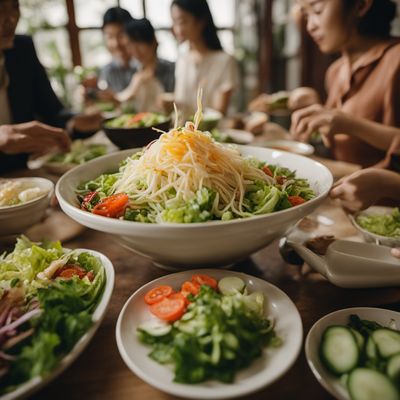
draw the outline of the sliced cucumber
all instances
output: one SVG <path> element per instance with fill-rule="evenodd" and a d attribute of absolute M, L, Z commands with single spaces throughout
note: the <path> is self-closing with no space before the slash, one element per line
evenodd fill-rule
<path fill-rule="evenodd" d="M 396 382 L 400 382 L 400 353 L 392 356 L 388 361 L 387 367 L 386 371 L 388 376 Z"/>
<path fill-rule="evenodd" d="M 328 370 L 337 376 L 348 372 L 357 366 L 359 360 L 360 352 L 355 336 L 349 328 L 342 326 L 330 326 L 324 331 L 320 346 L 321 359 Z"/>
<path fill-rule="evenodd" d="M 264 304 L 265 298 L 262 292 L 254 292 L 249 295 L 243 297 L 242 299 L 245 305 L 249 310 L 254 312 L 260 315 L 263 315 L 264 311 Z"/>
<path fill-rule="evenodd" d="M 348 389 L 352 400 L 399 400 L 399 394 L 395 386 L 387 376 L 375 370 L 364 368 L 356 368 L 350 373 L 348 381 Z"/>
<path fill-rule="evenodd" d="M 362 351 L 364 347 L 365 341 L 364 337 L 361 334 L 361 333 L 356 330 L 352 328 L 350 328 L 351 331 L 355 337 L 357 344 L 360 350 L 361 351 Z"/>
<path fill-rule="evenodd" d="M 221 279 L 218 283 L 218 288 L 223 295 L 233 295 L 237 293 L 243 293 L 243 290 L 244 292 L 246 286 L 244 281 L 240 278 L 233 276 L 229 277 L 226 277 Z"/>
<path fill-rule="evenodd" d="M 172 327 L 171 325 L 163 321 L 159 320 L 151 320 L 141 325 L 139 328 L 151 336 L 156 337 L 158 337 L 163 336 L 167 334 L 171 331 Z"/>
<path fill-rule="evenodd" d="M 378 354 L 377 347 L 375 342 L 371 336 L 369 336 L 367 340 L 366 349 L 366 354 L 369 359 L 376 359 L 378 358 Z"/>
<path fill-rule="evenodd" d="M 397 353 L 400 353 L 400 333 L 396 331 L 390 329 L 382 328 L 383 329 L 378 329 L 372 332 L 371 336 L 376 344 L 380 355 L 385 358 L 388 358 L 392 356 Z"/>

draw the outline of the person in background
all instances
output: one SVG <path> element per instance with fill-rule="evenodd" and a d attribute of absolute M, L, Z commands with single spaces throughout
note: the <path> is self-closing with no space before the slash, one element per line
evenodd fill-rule
<path fill-rule="evenodd" d="M 134 61 L 129 54 L 124 43 L 124 26 L 128 23 L 133 20 L 131 14 L 125 9 L 118 7 L 114 7 L 107 10 L 103 18 L 103 24 L 102 28 L 105 44 L 112 57 L 112 61 L 101 69 L 99 76 L 98 83 L 100 89 L 109 89 L 115 92 L 119 92 L 125 89 L 131 81 L 133 75 L 137 69 Z"/>
<path fill-rule="evenodd" d="M 356 172 L 338 181 L 331 190 L 330 197 L 334 199 L 339 199 L 346 210 L 351 212 L 355 212 L 366 209 L 381 200 L 386 199 L 391 199 L 400 203 L 400 174 L 392 171 L 374 168 L 368 168 Z M 392 249 L 392 255 L 400 258 L 400 248 Z"/>
<path fill-rule="evenodd" d="M 173 0 L 171 6 L 171 14 L 173 22 L 173 32 L 179 43 L 188 42 L 190 49 L 186 52 L 178 55 L 175 72 L 176 81 L 175 88 L 175 101 L 180 109 L 187 115 L 193 114 L 197 108 L 196 94 L 200 86 L 203 90 L 203 107 L 210 107 L 223 113 L 227 112 L 231 97 L 238 83 L 238 72 L 236 63 L 234 58 L 223 51 L 209 7 L 206 0 Z"/>
<path fill-rule="evenodd" d="M 371 131 L 365 129 L 365 122 L 372 121 L 391 127 L 400 127 L 400 39 L 390 37 L 391 23 L 396 14 L 396 4 L 390 0 L 297 0 L 307 21 L 307 30 L 323 53 L 341 53 L 341 57 L 331 65 L 327 72 L 326 79 L 328 97 L 325 106 L 316 103 L 293 113 L 291 130 L 294 138 L 306 141 L 315 132 L 319 132 L 329 138 L 333 159 L 356 163 L 366 167 L 374 165 L 385 156 L 384 150 L 389 148 L 391 141 L 382 138 L 382 143 L 369 135 Z M 386 145 L 382 149 L 383 139 Z"/>
<path fill-rule="evenodd" d="M 130 57 L 136 60 L 138 69 L 132 78 L 128 86 L 124 90 L 114 94 L 113 98 L 119 102 L 124 103 L 129 102 L 136 111 L 149 111 L 151 112 L 162 111 L 160 99 L 161 94 L 167 92 L 173 92 L 175 83 L 174 70 L 174 63 L 161 59 L 157 57 L 157 49 L 158 45 L 154 29 L 149 20 L 144 19 L 134 19 L 125 26 L 125 46 Z"/>
<path fill-rule="evenodd" d="M 24 166 L 29 153 L 45 153 L 57 148 L 64 150 L 69 149 L 70 139 L 63 127 L 67 126 L 70 131 L 93 132 L 99 128 L 101 120 L 100 114 L 74 116 L 66 111 L 54 92 L 44 69 L 37 57 L 31 37 L 20 35 L 14 35 L 20 15 L 19 4 L 17 0 L 0 0 L 0 171 L 2 172 Z"/>

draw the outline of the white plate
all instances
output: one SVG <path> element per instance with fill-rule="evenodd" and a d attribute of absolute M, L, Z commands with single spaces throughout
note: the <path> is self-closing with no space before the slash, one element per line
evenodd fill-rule
<path fill-rule="evenodd" d="M 90 328 L 75 345 L 71 352 L 64 357 L 53 371 L 47 375 L 43 377 L 38 376 L 25 383 L 18 386 L 15 390 L 0 397 L 0 400 L 14 400 L 24 398 L 29 396 L 52 381 L 74 362 L 87 346 L 100 325 L 103 318 L 104 318 L 107 307 L 111 297 L 114 286 L 114 268 L 110 260 L 102 254 L 93 250 L 85 249 L 76 249 L 77 253 L 86 252 L 98 257 L 101 261 L 105 269 L 106 279 L 105 287 L 100 301 L 92 315 L 93 324 Z"/>
<path fill-rule="evenodd" d="M 314 153 L 314 148 L 311 144 L 295 141 L 281 139 L 283 140 L 274 140 L 266 141 L 259 144 L 266 147 L 283 151 L 287 151 L 293 153 L 306 156 L 310 155 Z"/>
<path fill-rule="evenodd" d="M 315 323 L 310 330 L 307 336 L 305 344 L 305 350 L 307 361 L 315 377 L 324 388 L 336 398 L 340 400 L 351 400 L 347 390 L 340 380 L 340 379 L 330 374 L 322 365 L 319 356 L 319 346 L 321 337 L 325 329 L 331 325 L 347 325 L 350 314 L 356 314 L 362 319 L 374 321 L 384 326 L 388 326 L 391 321 L 395 321 L 396 329 L 400 329 L 400 313 L 394 311 L 377 308 L 358 307 L 354 308 L 343 309 L 326 315 Z"/>
<path fill-rule="evenodd" d="M 254 135 L 248 131 L 237 129 L 225 128 L 227 129 L 222 129 L 221 132 L 228 135 L 234 143 L 240 144 L 244 144 L 245 145 L 251 143 L 254 139 Z"/>
<path fill-rule="evenodd" d="M 148 283 L 135 292 L 125 304 L 119 316 L 116 328 L 116 336 L 118 348 L 123 359 L 129 368 L 139 377 L 151 385 L 165 392 L 181 397 L 193 399 L 221 399 L 237 397 L 256 391 L 274 382 L 290 368 L 297 358 L 302 344 L 302 324 L 300 316 L 294 304 L 285 293 L 271 284 L 260 279 L 242 273 L 218 270 L 205 270 L 190 270 L 165 276 Z M 161 365 L 149 358 L 150 347 L 140 343 L 136 335 L 137 328 L 146 321 L 154 318 L 149 311 L 144 299 L 145 294 L 151 289 L 159 285 L 170 285 L 177 290 L 185 280 L 190 280 L 191 276 L 197 273 L 207 274 L 219 280 L 227 276 L 237 276 L 244 280 L 250 292 L 261 291 L 265 294 L 267 302 L 266 316 L 274 318 L 276 322 L 276 334 L 284 340 L 282 346 L 274 349 L 269 348 L 247 368 L 236 375 L 235 381 L 231 384 L 226 384 L 214 381 L 208 381 L 197 385 L 179 384 L 173 382 L 173 372 L 171 367 Z"/>
<path fill-rule="evenodd" d="M 390 214 L 393 212 L 393 208 L 389 207 L 376 206 L 372 206 L 365 210 L 359 212 L 354 215 L 348 215 L 355 228 L 361 232 L 364 237 L 366 241 L 391 247 L 400 247 L 400 238 L 386 236 L 382 236 L 371 232 L 363 228 L 357 223 L 356 218 L 361 215 L 381 215 Z"/>

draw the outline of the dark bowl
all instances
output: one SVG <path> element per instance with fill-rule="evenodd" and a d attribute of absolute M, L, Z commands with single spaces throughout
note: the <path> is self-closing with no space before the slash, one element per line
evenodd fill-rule
<path fill-rule="evenodd" d="M 128 149 L 141 147 L 145 146 L 154 140 L 158 139 L 161 133 L 153 129 L 154 128 L 164 131 L 168 131 L 170 127 L 171 119 L 169 119 L 162 123 L 149 127 L 127 128 L 112 128 L 105 126 L 108 120 L 104 121 L 103 125 L 103 129 L 109 140 L 121 149 Z"/>

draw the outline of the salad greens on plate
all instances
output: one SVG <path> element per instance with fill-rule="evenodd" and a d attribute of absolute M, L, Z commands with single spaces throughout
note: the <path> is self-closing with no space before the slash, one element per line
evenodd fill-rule
<path fill-rule="evenodd" d="M 165 122 L 169 119 L 167 117 L 161 114 L 148 112 L 143 112 L 135 114 L 124 114 L 116 118 L 110 120 L 105 123 L 106 128 L 130 128 L 151 127 Z"/>
<path fill-rule="evenodd" d="M 283 341 L 274 332 L 274 323 L 265 317 L 264 305 L 265 299 L 263 293 L 259 292 L 248 293 L 244 280 L 234 276 L 222 278 L 218 283 L 212 276 L 195 274 L 190 281 L 183 282 L 180 291 L 176 292 L 171 287 L 166 285 L 155 287 L 147 293 L 144 299 L 149 306 L 150 312 L 156 316 L 159 320 L 150 320 L 139 327 L 137 333 L 140 341 L 152 348 L 149 357 L 161 364 L 173 364 L 176 382 L 193 384 L 212 379 L 227 383 L 232 383 L 237 372 L 249 366 L 256 358 L 260 357 L 265 347 L 279 347 Z"/>
<path fill-rule="evenodd" d="M 63 249 L 59 242 L 34 243 L 25 237 L 20 237 L 12 253 L 0 255 L 0 394 L 5 394 L 13 390 L 19 385 L 37 376 L 44 376 L 51 372 L 70 351 L 92 325 L 92 314 L 99 302 L 106 282 L 105 270 L 100 260 L 88 252 L 77 252 Z"/>
<path fill-rule="evenodd" d="M 69 152 L 65 153 L 59 153 L 52 156 L 47 162 L 50 163 L 77 164 L 82 164 L 95 158 L 105 155 L 107 152 L 107 146 L 103 144 L 88 144 L 81 140 L 75 140 L 72 144 Z"/>
<path fill-rule="evenodd" d="M 400 212 L 399 208 L 394 208 L 391 214 L 375 215 L 371 215 L 361 214 L 356 217 L 356 221 L 359 226 L 368 231 L 381 236 L 400 238 Z"/>

